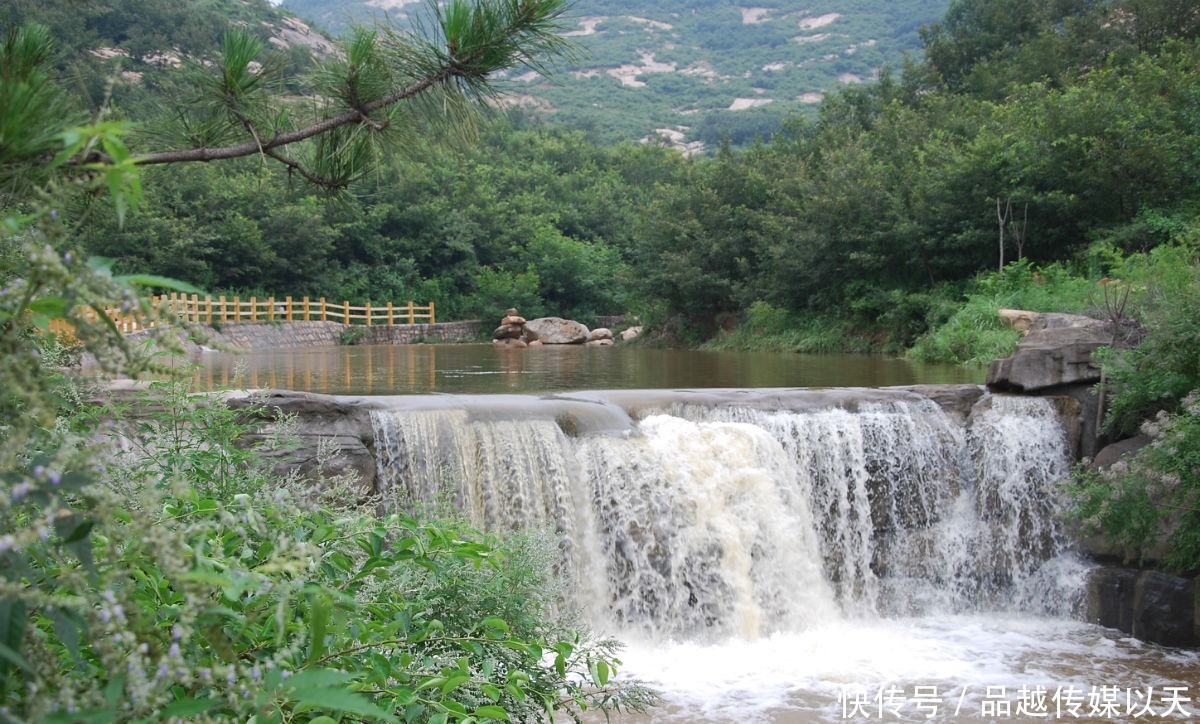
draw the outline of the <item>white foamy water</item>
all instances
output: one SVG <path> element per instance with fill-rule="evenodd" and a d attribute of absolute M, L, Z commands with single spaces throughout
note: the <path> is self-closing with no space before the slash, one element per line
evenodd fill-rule
<path fill-rule="evenodd" d="M 449 494 L 484 528 L 551 528 L 560 538 L 561 568 L 575 592 L 574 603 L 594 630 L 628 642 L 621 673 L 657 683 L 668 703 L 647 721 L 810 722 L 845 720 L 1034 721 L 1038 720 L 1127 721 L 1190 716 L 1200 710 L 1200 661 L 1195 654 L 1148 646 L 1080 621 L 1089 565 L 1073 553 L 1062 524 L 1059 483 L 1069 470 L 1068 446 L 1052 405 L 1046 400 L 984 396 L 965 423 L 952 419 L 934 403 L 910 392 L 828 393 L 739 391 L 722 396 L 644 399 L 638 397 L 522 399 L 463 398 L 461 408 L 379 410 L 372 414 L 385 493 L 398 503 Z"/>
<path fill-rule="evenodd" d="M 666 694 L 667 704 L 646 718 L 631 716 L 627 721 L 682 722 L 724 722 L 935 721 L 952 722 L 1060 720 L 1097 721 L 1160 720 L 1172 708 L 1169 718 L 1185 721 L 1200 715 L 1200 704 L 1173 700 L 1200 695 L 1200 654 L 1148 645 L 1099 627 L 1059 618 L 975 615 L 844 622 L 795 633 L 709 645 L 685 643 L 629 644 L 621 674 L 655 682 Z"/>

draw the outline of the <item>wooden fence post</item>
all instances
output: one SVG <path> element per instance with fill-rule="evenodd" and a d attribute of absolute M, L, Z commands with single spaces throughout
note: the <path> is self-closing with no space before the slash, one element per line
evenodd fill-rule
<path fill-rule="evenodd" d="M 342 314 L 343 323 L 348 325 L 351 323 L 350 318 L 350 306 L 348 300 L 344 300 L 343 305 L 343 316 Z"/>
<path fill-rule="evenodd" d="M 370 300 L 366 300 L 364 307 L 364 312 L 366 323 L 368 327 L 372 325 L 372 314 Z"/>
<path fill-rule="evenodd" d="M 303 297 L 303 317 L 304 321 L 310 321 L 310 301 L 307 295 Z"/>
<path fill-rule="evenodd" d="M 273 322 L 275 313 L 275 305 L 274 296 L 269 296 L 267 302 L 267 312 L 268 322 Z"/>
<path fill-rule="evenodd" d="M 393 303 L 389 301 L 387 305 L 387 324 L 390 326 L 394 324 L 393 309 Z"/>
<path fill-rule="evenodd" d="M 429 306 L 429 324 L 436 324 L 434 302 L 430 301 Z"/>
<path fill-rule="evenodd" d="M 327 321 L 327 306 L 325 297 L 320 297 L 320 313 L 321 321 Z"/>
<path fill-rule="evenodd" d="M 293 302 L 292 297 L 289 295 L 285 297 L 285 320 L 289 322 L 293 320 Z"/>
<path fill-rule="evenodd" d="M 415 320 L 414 313 L 414 303 L 409 299 L 407 306 L 408 324 L 413 324 Z"/>
<path fill-rule="evenodd" d="M 255 296 L 251 296 L 249 301 L 250 315 L 250 322 L 257 322 L 257 300 Z"/>

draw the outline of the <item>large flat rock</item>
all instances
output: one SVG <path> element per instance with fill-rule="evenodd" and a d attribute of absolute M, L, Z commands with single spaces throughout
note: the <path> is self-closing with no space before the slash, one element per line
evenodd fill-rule
<path fill-rule="evenodd" d="M 1093 353 L 1099 348 L 1113 344 L 1112 323 L 1080 315 L 1062 314 L 1042 314 L 1032 321 L 1029 331 L 1022 339 L 1011 356 L 993 362 L 988 372 L 987 385 L 994 390 L 1034 393 L 1077 384 L 1093 384 L 1100 381 L 1100 367 L 1093 362 Z"/>

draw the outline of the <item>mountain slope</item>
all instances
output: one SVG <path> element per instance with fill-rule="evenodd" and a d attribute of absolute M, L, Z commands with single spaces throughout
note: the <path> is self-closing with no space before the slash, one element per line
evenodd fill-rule
<path fill-rule="evenodd" d="M 550 79 L 531 72 L 509 79 L 510 101 L 549 121 L 586 129 L 599 140 L 660 136 L 676 143 L 717 141 L 724 136 L 739 144 L 773 131 L 786 115 L 810 111 L 827 93 L 846 84 L 871 80 L 884 66 L 900 66 L 906 53 L 920 53 L 919 26 L 941 19 L 949 0 L 785 0 L 740 4 L 719 0 L 680 0 L 651 4 L 626 0 L 581 0 L 571 9 L 569 33 L 580 51 L 576 59 L 559 65 Z M 350 22 L 386 18 L 401 25 L 426 9 L 423 0 L 285 0 L 285 7 L 337 32 Z"/>

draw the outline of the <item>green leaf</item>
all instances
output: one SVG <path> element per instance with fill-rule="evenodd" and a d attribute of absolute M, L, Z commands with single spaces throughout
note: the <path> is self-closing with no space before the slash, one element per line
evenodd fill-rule
<path fill-rule="evenodd" d="M 493 701 L 498 701 L 501 696 L 501 690 L 493 684 L 484 684 L 480 686 L 482 691 L 486 697 Z"/>
<path fill-rule="evenodd" d="M 600 659 L 591 659 L 588 663 L 590 675 L 594 683 L 599 686 L 604 686 L 609 679 L 611 671 L 610 666 L 607 661 Z"/>
<path fill-rule="evenodd" d="M 457 673 L 447 677 L 441 688 L 442 694 L 445 695 L 470 680 L 470 675 L 463 673 Z"/>
<path fill-rule="evenodd" d="M 161 714 L 164 718 L 177 717 L 190 717 L 207 711 L 223 704 L 223 700 L 207 698 L 196 699 L 188 697 L 173 702 L 162 709 Z"/>
<path fill-rule="evenodd" d="M 113 277 L 113 281 L 123 286 L 137 286 L 161 288 L 182 292 L 200 294 L 205 292 L 186 282 L 163 276 L 148 274 L 131 274 Z"/>
<path fill-rule="evenodd" d="M 66 298 L 57 296 L 39 298 L 32 301 L 28 304 L 28 309 L 33 313 L 46 315 L 52 318 L 60 318 L 65 317 L 70 308 L 70 303 Z"/>
<path fill-rule="evenodd" d="M 55 634 L 76 662 L 82 665 L 82 660 L 80 656 L 80 631 L 84 629 L 85 623 L 79 615 L 65 608 L 52 608 L 47 612 L 53 622 Z"/>
<path fill-rule="evenodd" d="M 298 673 L 287 679 L 285 683 L 288 688 L 299 691 L 309 688 L 325 688 L 342 685 L 352 680 L 354 676 L 344 672 L 318 668 L 305 670 Z"/>
<path fill-rule="evenodd" d="M 124 692 L 125 675 L 121 674 L 109 680 L 105 686 L 103 693 L 105 701 L 110 705 L 114 705 Z"/>
<path fill-rule="evenodd" d="M 325 643 L 326 630 L 330 619 L 331 609 L 329 602 L 322 596 L 318 596 L 312 601 L 310 613 L 309 652 L 307 665 L 313 665 L 323 656 L 326 650 Z"/>
<path fill-rule="evenodd" d="M 294 700 L 307 709 L 332 710 L 364 717 L 368 717 L 387 722 L 397 722 L 396 717 L 378 706 L 365 696 L 342 688 L 307 688 L 294 694 Z"/>
<path fill-rule="evenodd" d="M 23 642 L 24 634 L 28 621 L 26 604 L 18 598 L 0 598 L 0 693 L 7 689 L 7 680 L 9 673 L 14 667 L 29 672 L 33 671 L 20 653 Z"/>
<path fill-rule="evenodd" d="M 475 709 L 474 716 L 484 719 L 491 719 L 503 721 L 510 721 L 507 711 L 503 707 L 492 705 L 486 705 Z"/>
<path fill-rule="evenodd" d="M 603 660 L 598 660 L 595 667 L 597 672 L 596 683 L 602 687 L 608 684 L 611 671 L 609 664 Z"/>

